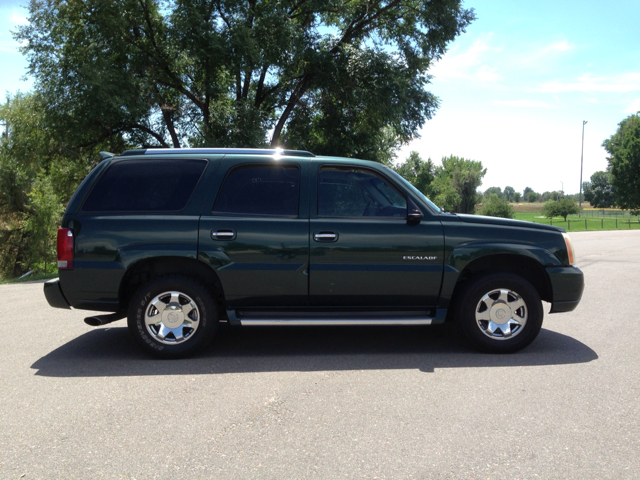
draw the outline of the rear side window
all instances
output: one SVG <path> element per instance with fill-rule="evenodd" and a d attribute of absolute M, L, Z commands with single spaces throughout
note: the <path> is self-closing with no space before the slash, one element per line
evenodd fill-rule
<path fill-rule="evenodd" d="M 218 214 L 289 216 L 298 216 L 300 177 L 300 171 L 296 165 L 251 165 L 234 169 L 227 176 L 222 185 L 213 209 L 213 213 Z"/>
<path fill-rule="evenodd" d="M 115 163 L 108 168 L 93 187 L 82 207 L 82 212 L 162 212 L 179 211 L 185 208 L 207 164 L 206 160 L 129 160 Z"/>

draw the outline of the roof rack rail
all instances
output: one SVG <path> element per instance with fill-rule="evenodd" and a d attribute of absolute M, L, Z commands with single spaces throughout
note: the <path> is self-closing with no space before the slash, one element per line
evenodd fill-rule
<path fill-rule="evenodd" d="M 280 155 L 287 156 L 316 157 L 313 153 L 307 151 L 297 150 L 285 150 L 277 148 L 268 149 L 246 148 L 186 148 L 182 149 L 172 148 L 144 148 L 124 151 L 120 156 L 147 155 L 160 155 L 169 154 L 174 155 L 187 153 L 208 154 L 242 154 L 265 155 Z"/>

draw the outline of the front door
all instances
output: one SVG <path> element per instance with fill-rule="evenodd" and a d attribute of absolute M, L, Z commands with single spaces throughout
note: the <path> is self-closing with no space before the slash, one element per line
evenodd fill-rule
<path fill-rule="evenodd" d="M 366 168 L 317 164 L 314 170 L 316 197 L 311 203 L 309 288 L 311 305 L 327 307 L 432 307 L 436 305 L 442 279 L 443 265 L 443 231 L 439 221 L 425 212 L 425 217 L 418 225 L 407 223 L 407 196 L 387 178 L 375 170 Z"/>

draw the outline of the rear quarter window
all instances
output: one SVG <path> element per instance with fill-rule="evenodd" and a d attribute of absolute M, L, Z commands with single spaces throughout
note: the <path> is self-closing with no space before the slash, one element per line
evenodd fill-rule
<path fill-rule="evenodd" d="M 89 213 L 98 212 L 168 212 L 184 210 L 207 164 L 207 160 L 162 160 L 128 160 L 115 163 L 109 166 L 93 187 L 83 205 L 80 211 Z"/>

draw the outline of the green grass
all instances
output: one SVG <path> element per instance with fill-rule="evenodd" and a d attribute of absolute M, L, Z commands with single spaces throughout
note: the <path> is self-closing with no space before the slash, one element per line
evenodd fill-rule
<path fill-rule="evenodd" d="M 637 218 L 632 218 L 629 226 L 629 218 L 618 219 L 616 228 L 616 218 L 598 218 L 588 217 L 568 216 L 566 223 L 562 217 L 550 219 L 543 217 L 541 213 L 536 212 L 534 213 L 516 213 L 515 218 L 521 220 L 529 221 L 539 223 L 550 224 L 564 228 L 567 231 L 585 231 L 618 230 L 640 229 L 640 224 Z"/>
<path fill-rule="evenodd" d="M 6 284 L 21 283 L 33 281 L 42 280 L 52 279 L 58 277 L 58 273 L 54 274 L 33 274 L 27 277 L 23 278 L 4 279 L 0 279 L 0 284 Z"/>

